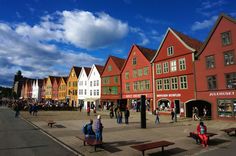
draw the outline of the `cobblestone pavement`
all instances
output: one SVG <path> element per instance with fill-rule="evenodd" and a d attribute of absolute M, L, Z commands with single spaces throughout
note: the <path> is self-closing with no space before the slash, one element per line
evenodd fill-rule
<path fill-rule="evenodd" d="M 178 123 L 171 123 L 170 116 L 162 115 L 160 117 L 160 124 L 156 125 L 154 124 L 155 116 L 147 112 L 147 129 L 140 129 L 140 113 L 131 111 L 130 123 L 128 125 L 124 124 L 117 124 L 115 118 L 111 119 L 108 117 L 109 112 L 98 112 L 94 115 L 93 113 L 88 117 L 85 112 L 74 111 L 70 112 L 61 111 L 51 112 L 40 111 L 37 116 L 30 116 L 28 112 L 22 112 L 22 116 L 26 119 L 42 129 L 46 132 L 78 152 L 81 155 L 101 156 L 108 155 L 124 156 L 127 155 L 132 156 L 141 155 L 141 152 L 135 150 L 130 147 L 131 145 L 153 141 L 164 140 L 175 142 L 175 144 L 165 148 L 165 152 L 163 154 L 160 148 L 146 151 L 145 154 L 150 156 L 159 155 L 217 155 L 215 151 L 223 149 L 227 151 L 228 146 L 233 148 L 232 145 L 236 143 L 236 136 L 228 136 L 219 129 L 230 127 L 236 127 L 236 122 L 230 121 L 204 121 L 208 128 L 208 132 L 216 133 L 219 134 L 211 138 L 208 148 L 204 148 L 200 145 L 197 145 L 192 138 L 187 137 L 191 131 L 195 131 L 198 121 L 193 121 L 190 119 L 178 119 Z M 82 134 L 82 126 L 89 121 L 90 118 L 95 120 L 97 114 L 102 114 L 102 122 L 104 126 L 103 138 L 104 142 L 103 148 L 98 148 L 98 152 L 95 152 L 93 147 L 89 146 L 83 146 L 83 142 L 75 137 Z M 47 126 L 47 120 L 52 120 L 56 121 L 56 126 L 52 128 Z M 227 155 L 234 155 L 233 153 Z"/>

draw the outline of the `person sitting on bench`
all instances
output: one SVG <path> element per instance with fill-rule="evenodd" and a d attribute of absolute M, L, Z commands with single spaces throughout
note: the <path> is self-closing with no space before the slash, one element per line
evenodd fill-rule
<path fill-rule="evenodd" d="M 86 137 L 95 138 L 95 132 L 94 132 L 92 127 L 93 123 L 93 121 L 94 120 L 90 119 L 90 123 L 89 123 L 84 126 L 83 127 L 83 132 L 85 136 Z"/>
<path fill-rule="evenodd" d="M 197 131 L 198 135 L 202 142 L 202 146 L 204 147 L 208 147 L 208 137 L 206 136 L 207 130 L 207 128 L 201 120 L 199 124 L 197 127 Z"/>

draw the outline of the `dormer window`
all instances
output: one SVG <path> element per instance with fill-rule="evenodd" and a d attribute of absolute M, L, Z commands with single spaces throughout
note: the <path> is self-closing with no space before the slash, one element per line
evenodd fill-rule
<path fill-rule="evenodd" d="M 171 46 L 167 48 L 167 55 L 170 56 L 174 54 L 174 48 L 175 47 Z"/>

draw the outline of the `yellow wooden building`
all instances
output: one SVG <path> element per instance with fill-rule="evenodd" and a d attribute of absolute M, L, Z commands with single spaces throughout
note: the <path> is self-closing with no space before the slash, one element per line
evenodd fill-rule
<path fill-rule="evenodd" d="M 67 81 L 68 77 L 61 77 L 59 83 L 58 98 L 59 101 L 62 102 L 66 102 L 67 90 Z"/>
<path fill-rule="evenodd" d="M 73 66 L 71 69 L 67 82 L 67 95 L 66 99 L 68 103 L 69 101 L 69 106 L 76 107 L 78 107 L 78 97 L 77 93 L 78 89 L 78 78 L 82 68 L 81 67 L 77 67 Z"/>
<path fill-rule="evenodd" d="M 52 100 L 52 85 L 54 77 L 52 76 L 48 76 L 45 87 L 45 100 Z"/>

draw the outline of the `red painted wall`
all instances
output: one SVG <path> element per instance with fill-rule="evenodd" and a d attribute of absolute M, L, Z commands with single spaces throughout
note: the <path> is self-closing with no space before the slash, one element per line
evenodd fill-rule
<path fill-rule="evenodd" d="M 226 87 L 225 74 L 226 73 L 236 72 L 236 64 L 228 66 L 224 66 L 224 52 L 232 50 L 234 50 L 234 59 L 236 62 L 236 27 L 235 23 L 232 22 L 223 17 L 216 28 L 210 39 L 208 43 L 196 62 L 197 88 L 197 98 L 199 99 L 203 99 L 211 103 L 212 105 L 212 114 L 213 118 L 218 118 L 217 105 L 217 99 L 235 98 L 236 94 L 235 89 L 227 89 Z M 210 75 L 216 75 L 217 79 L 217 90 L 213 91 L 209 91 L 208 88 L 207 83 L 207 79 L 206 77 Z M 221 37 L 221 33 L 225 32 L 227 31 L 231 31 L 231 35 L 232 43 L 231 45 L 223 46 L 222 47 Z M 206 64 L 205 57 L 210 55 L 214 55 L 215 61 L 215 68 L 211 69 L 206 69 Z M 210 93 L 216 93 L 220 91 L 221 92 L 230 92 L 232 93 L 228 95 L 214 96 L 210 96 Z"/>
<path fill-rule="evenodd" d="M 153 97 L 152 80 L 152 71 L 151 64 L 146 58 L 139 50 L 135 45 L 133 46 L 132 47 L 130 53 L 124 68 L 121 74 L 122 82 L 122 98 L 127 98 L 127 96 L 134 94 L 147 94 L 148 99 Z M 144 80 L 150 80 L 150 88 L 148 91 L 142 90 L 144 91 L 134 91 L 133 88 L 133 83 L 136 81 L 141 81 Z M 142 77 L 138 77 L 138 76 L 134 78 L 133 75 L 133 69 L 136 69 L 138 74 L 138 69 L 142 69 Z M 143 73 L 143 69 L 144 67 L 148 67 L 148 75 L 144 75 Z M 126 92 L 126 83 L 129 82 L 130 84 L 130 92 Z M 132 62 L 133 57 L 136 57 L 137 63 L 136 65 L 133 65 Z M 127 79 L 125 78 L 125 74 L 128 70 L 129 74 L 129 79 Z"/>
<path fill-rule="evenodd" d="M 56 78 L 54 78 L 52 86 L 52 100 L 58 100 L 58 88 L 59 86 L 57 82 Z"/>

